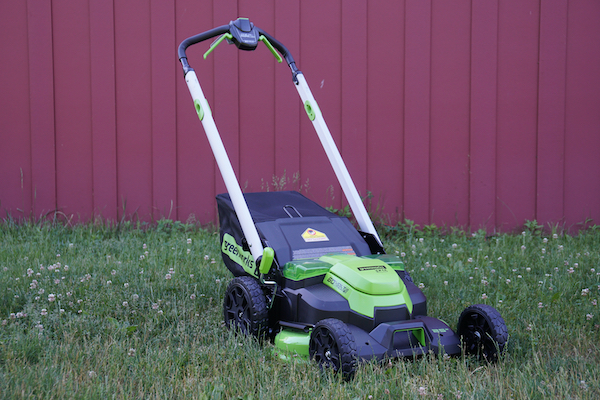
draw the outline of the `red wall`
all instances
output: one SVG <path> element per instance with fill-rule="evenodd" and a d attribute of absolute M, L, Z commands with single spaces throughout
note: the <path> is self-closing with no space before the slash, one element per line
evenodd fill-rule
<path fill-rule="evenodd" d="M 361 194 L 372 193 L 371 208 L 390 223 L 406 217 L 419 223 L 505 230 L 519 229 L 526 220 L 570 228 L 590 217 L 600 224 L 600 4 L 595 0 L 376 1 L 256 0 L 139 0 L 117 1 L 29 0 L 0 3 L 0 148 L 0 206 L 3 217 L 36 219 L 55 212 L 74 221 L 87 221 L 98 216 L 112 220 L 124 218 L 216 221 L 215 194 L 225 189 L 194 110 L 175 52 L 182 39 L 244 15 L 285 44 L 290 50 L 307 79 Z M 262 45 L 254 52 L 242 52 L 223 44 L 205 60 L 201 59 L 208 43 L 188 49 L 189 60 L 196 70 L 244 191 L 273 190 L 273 177 L 288 177 L 287 190 L 308 185 L 307 195 L 324 205 L 343 206 L 342 194 L 298 98 L 286 64 L 279 65 Z"/>

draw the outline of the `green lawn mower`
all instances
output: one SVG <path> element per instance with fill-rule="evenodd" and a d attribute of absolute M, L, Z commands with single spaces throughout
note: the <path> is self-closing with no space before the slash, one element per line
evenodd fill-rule
<path fill-rule="evenodd" d="M 365 360 L 417 356 L 427 353 L 458 355 L 462 350 L 490 361 L 497 360 L 507 341 L 507 328 L 498 311 L 487 305 L 473 305 L 461 312 L 456 333 L 444 322 L 427 315 L 426 298 L 413 281 L 398 257 L 386 253 L 305 79 L 287 48 L 273 37 L 243 17 L 186 39 L 179 45 L 178 54 L 195 108 L 207 136 L 228 192 L 217 196 L 222 256 L 225 263 L 234 276 L 226 290 L 223 306 L 225 326 L 261 338 L 271 338 L 281 354 L 303 356 L 314 360 L 323 368 L 331 368 L 349 378 L 354 374 L 358 362 Z M 301 194 L 294 191 L 250 193 L 242 192 L 194 70 L 189 65 L 185 51 L 189 46 L 216 37 L 205 57 L 224 40 L 242 50 L 254 50 L 262 41 L 280 62 L 284 59 L 291 70 L 293 82 L 349 203 L 359 230 L 346 218 L 330 212 Z"/>

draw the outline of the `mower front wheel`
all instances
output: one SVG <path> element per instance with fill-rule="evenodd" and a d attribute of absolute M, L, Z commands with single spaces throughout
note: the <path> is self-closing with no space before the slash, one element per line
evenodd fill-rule
<path fill-rule="evenodd" d="M 224 321 L 227 328 L 232 329 L 236 329 L 247 335 L 252 335 L 258 337 L 262 337 L 268 330 L 268 306 L 266 297 L 258 281 L 254 278 L 247 276 L 235 277 L 229 284 L 226 291 L 223 305 Z"/>
<path fill-rule="evenodd" d="M 354 336 L 343 321 L 333 318 L 320 320 L 312 330 L 309 342 L 309 354 L 311 359 L 314 359 L 322 370 L 331 368 L 336 372 L 341 372 L 345 380 L 351 379 L 354 374 L 357 362 L 357 349 Z"/>
<path fill-rule="evenodd" d="M 458 324 L 457 333 L 461 338 L 464 350 L 468 354 L 474 355 L 481 359 L 491 362 L 496 362 L 500 354 L 502 354 L 505 346 L 508 340 L 508 334 L 506 325 L 504 320 L 498 311 L 492 306 L 482 304 L 478 304 L 467 307 L 460 315 Z"/>

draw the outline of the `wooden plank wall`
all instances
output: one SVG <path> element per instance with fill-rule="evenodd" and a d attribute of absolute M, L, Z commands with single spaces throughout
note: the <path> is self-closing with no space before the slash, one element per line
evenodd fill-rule
<path fill-rule="evenodd" d="M 508 231 L 521 228 L 526 219 L 572 229 L 588 218 L 600 223 L 600 26 L 600 4 L 595 0 L 459 0 L 455 1 L 277 0 L 137 0 L 119 1 L 30 0 L 0 3 L 0 161 L 0 207 L 3 218 L 39 218 L 56 215 L 78 223 L 96 218 L 154 220 L 166 218 L 207 223 L 216 222 L 215 194 L 225 189 L 191 102 L 176 56 L 176 46 L 185 38 L 244 15 L 288 46 L 308 81 L 362 196 L 370 192 L 369 206 L 377 218 L 392 224 L 406 217 L 422 225 L 431 224 Z M 298 189 L 325 206 L 343 207 L 343 196 L 299 101 L 287 66 L 278 64 L 262 44 L 255 52 L 241 52 L 224 44 L 203 61 L 206 43 L 188 49 L 189 59 L 199 77 L 244 191 L 276 190 L 284 180 L 286 189 Z"/>

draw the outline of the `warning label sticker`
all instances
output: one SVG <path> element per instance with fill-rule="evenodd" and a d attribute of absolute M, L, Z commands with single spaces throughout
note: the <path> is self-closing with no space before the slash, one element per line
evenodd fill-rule
<path fill-rule="evenodd" d="M 329 241 L 329 239 L 325 233 L 316 230 L 311 228 L 307 228 L 302 234 L 302 237 L 305 242 L 316 242 Z"/>

